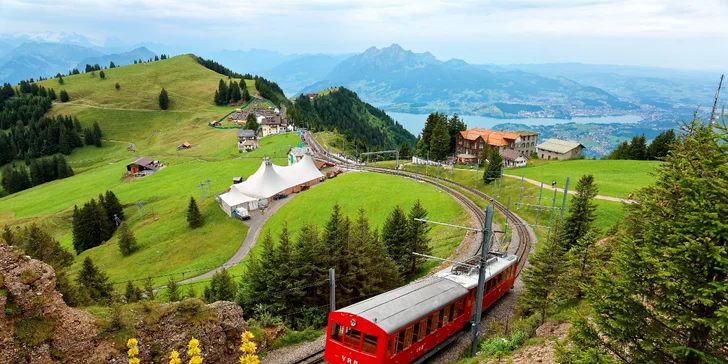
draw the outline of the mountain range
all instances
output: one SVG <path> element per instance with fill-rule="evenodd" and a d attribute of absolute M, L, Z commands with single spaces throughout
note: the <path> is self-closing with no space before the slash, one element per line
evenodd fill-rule
<path fill-rule="evenodd" d="M 498 65 L 490 64 L 471 64 L 459 59 L 439 60 L 430 52 L 416 53 L 394 44 L 383 48 L 372 47 L 358 54 L 288 54 L 262 49 L 207 51 L 197 52 L 204 57 L 212 59 L 239 73 L 259 74 L 277 83 L 289 97 L 333 87 L 343 86 L 354 91 L 365 101 L 387 110 L 414 113 L 426 113 L 437 111 L 504 118 L 533 117 L 569 118 L 573 116 L 600 116 L 633 113 L 688 113 L 711 98 L 718 75 L 707 72 L 646 67 L 571 63 Z M 23 79 L 52 76 L 59 72 L 66 73 L 69 69 L 95 63 L 105 66 L 111 61 L 120 64 L 132 63 L 134 59 L 153 57 L 154 52 L 179 54 L 174 46 L 154 43 L 140 43 L 132 45 L 116 38 L 106 39 L 102 45 L 94 44 L 80 34 L 41 33 L 32 35 L 14 36 L 0 35 L 0 82 L 16 83 Z"/>

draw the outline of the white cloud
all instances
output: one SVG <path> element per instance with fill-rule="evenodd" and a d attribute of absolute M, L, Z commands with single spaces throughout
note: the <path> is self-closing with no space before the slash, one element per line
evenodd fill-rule
<path fill-rule="evenodd" d="M 221 48 L 249 48 L 253 46 L 293 52 L 315 47 L 308 52 L 354 51 L 369 45 L 382 45 L 396 42 L 428 45 L 441 49 L 451 43 L 469 43 L 476 47 L 484 41 L 539 39 L 557 40 L 565 49 L 573 38 L 591 38 L 607 47 L 619 48 L 618 38 L 643 39 L 646 43 L 679 39 L 720 39 L 728 42 L 728 27 L 719 24 L 728 18 L 728 0 L 681 1 L 653 0 L 326 0 L 265 0 L 261 1 L 227 0 L 210 1 L 204 0 L 104 0 L 0 0 L 0 33 L 23 31 L 33 32 L 52 31 L 78 32 L 96 40 L 114 36 L 129 42 L 147 41 L 203 45 Z"/>

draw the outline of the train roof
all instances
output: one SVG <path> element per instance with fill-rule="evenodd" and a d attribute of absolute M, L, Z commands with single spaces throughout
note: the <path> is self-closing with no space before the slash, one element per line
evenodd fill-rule
<path fill-rule="evenodd" d="M 438 277 L 434 277 L 415 282 L 341 309 L 337 311 L 354 314 L 370 321 L 382 328 L 386 333 L 390 334 L 431 312 L 467 294 L 468 290 L 461 285 L 449 279 Z"/>
<path fill-rule="evenodd" d="M 466 296 L 469 290 L 477 286 L 478 278 L 478 269 L 471 266 L 454 266 L 438 272 L 432 277 L 420 280 L 335 311 L 350 313 L 368 320 L 381 328 L 389 335 L 462 297 Z M 489 258 L 486 273 L 486 280 L 502 271 L 517 261 L 516 256 L 507 254 L 496 254 Z M 471 261 L 477 264 L 478 257 L 474 257 Z"/>

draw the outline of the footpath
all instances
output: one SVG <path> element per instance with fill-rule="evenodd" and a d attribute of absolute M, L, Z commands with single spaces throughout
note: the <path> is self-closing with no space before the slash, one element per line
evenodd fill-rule
<path fill-rule="evenodd" d="M 636 200 L 624 199 L 615 197 L 600 195 L 596 195 L 594 198 L 608 201 L 628 203 L 634 203 Z M 563 187 L 561 190 L 557 187 L 551 187 L 550 184 L 544 183 L 543 188 L 546 190 L 561 192 L 563 192 Z M 540 187 L 542 182 L 535 180 L 527 178 L 523 178 L 524 181 L 533 185 Z M 520 180 L 522 177 L 520 176 L 505 174 L 502 176 Z M 569 190 L 568 194 L 572 195 L 577 193 L 573 190 Z"/>

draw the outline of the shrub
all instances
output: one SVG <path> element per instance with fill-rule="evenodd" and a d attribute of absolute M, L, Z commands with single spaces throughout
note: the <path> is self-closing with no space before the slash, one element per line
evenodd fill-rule
<path fill-rule="evenodd" d="M 14 334 L 15 338 L 23 344 L 29 346 L 34 346 L 44 342 L 55 335 L 56 319 L 48 316 L 43 317 L 39 316 L 21 320 L 15 323 L 15 329 Z"/>
<path fill-rule="evenodd" d="M 500 352 L 507 354 L 509 354 L 524 343 L 529 338 L 528 334 L 519 330 L 511 333 L 509 337 L 505 338 L 501 337 L 496 337 L 485 340 L 480 345 L 481 355 L 485 355 L 486 357 L 490 357 Z"/>

